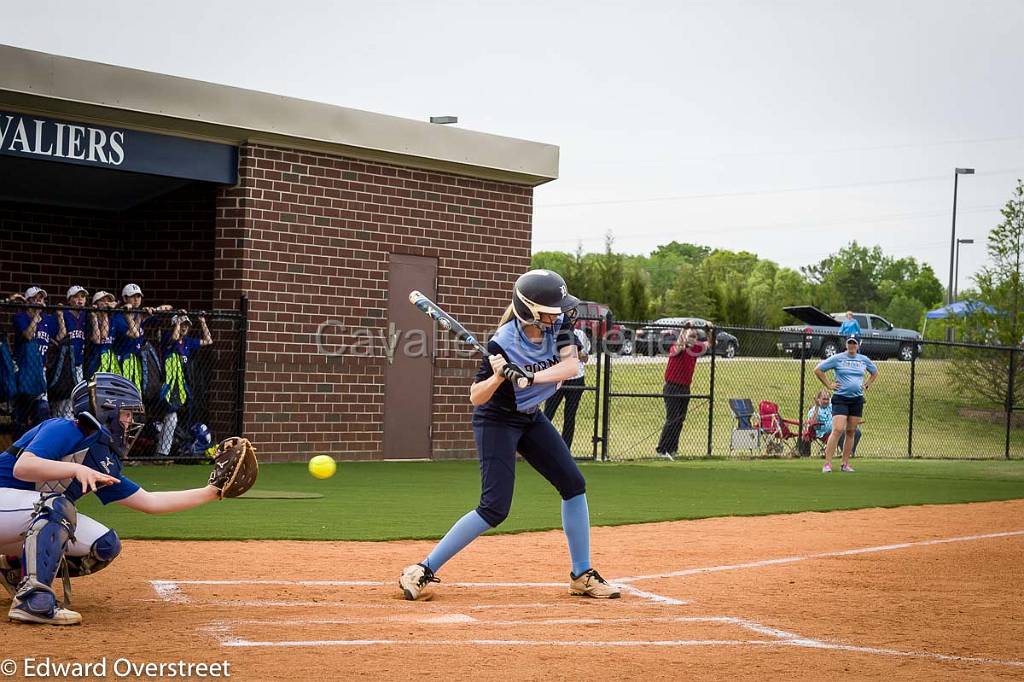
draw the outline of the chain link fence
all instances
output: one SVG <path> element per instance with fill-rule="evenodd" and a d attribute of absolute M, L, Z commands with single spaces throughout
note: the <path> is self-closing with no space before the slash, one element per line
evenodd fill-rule
<path fill-rule="evenodd" d="M 565 382 L 552 399 L 544 403 L 545 413 L 562 435 L 575 459 L 588 460 L 598 459 L 600 452 L 600 391 L 604 369 L 604 358 L 608 350 L 621 351 L 621 346 L 608 331 L 605 318 L 587 317 L 577 317 L 576 327 L 585 333 L 589 341 L 591 350 L 584 365 L 584 376 L 581 380 Z"/>
<path fill-rule="evenodd" d="M 201 461 L 206 457 L 193 429 L 205 424 L 214 441 L 243 432 L 246 325 L 246 300 L 242 299 L 239 311 L 222 310 L 154 311 L 150 320 L 141 325 L 142 346 L 128 357 L 107 344 L 115 337 L 109 322 L 124 310 L 0 302 L 4 330 L 0 335 L 0 451 L 5 450 L 21 433 L 48 417 L 71 417 L 70 390 L 79 379 L 87 379 L 96 371 L 114 371 L 132 380 L 140 389 L 146 408 L 145 425 L 125 460 Z M 191 324 L 187 344 L 174 344 L 171 335 L 173 316 L 186 314 Z M 40 314 L 31 340 L 24 337 L 26 324 L 30 325 L 38 310 Z M 61 340 L 58 315 L 65 316 L 65 335 Z M 201 320 L 205 321 L 210 343 L 203 343 L 204 334 Z M 110 338 L 103 339 L 101 332 L 105 330 Z"/>
<path fill-rule="evenodd" d="M 706 349 L 691 357 L 692 378 L 687 390 L 670 381 L 669 358 L 680 329 L 646 322 L 619 322 L 635 331 L 634 355 L 604 354 L 600 405 L 596 406 L 601 420 L 599 459 L 612 460 L 707 457 L 776 457 L 823 456 L 826 432 L 812 426 L 816 397 L 824 387 L 813 372 L 820 361 L 835 348 L 835 335 L 748 328 L 697 329 Z M 881 334 L 863 344 L 879 371 L 878 381 L 866 392 L 863 424 L 854 456 L 888 458 L 946 458 L 969 459 L 1024 458 L 1024 351 L 1018 348 L 910 340 Z"/>

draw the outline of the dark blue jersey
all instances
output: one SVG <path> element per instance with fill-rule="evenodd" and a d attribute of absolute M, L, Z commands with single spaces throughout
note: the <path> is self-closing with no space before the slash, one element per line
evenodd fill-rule
<path fill-rule="evenodd" d="M 172 340 L 170 331 L 165 331 L 161 336 L 161 358 L 166 359 L 169 354 L 175 353 L 181 356 L 183 366 L 187 364 L 189 359 L 201 345 L 200 339 L 188 336 L 184 336 L 177 341 Z"/>
<path fill-rule="evenodd" d="M 41 356 L 45 357 L 49 345 L 58 330 L 56 318 L 52 314 L 43 313 L 35 328 L 35 335 L 32 340 L 24 338 L 24 333 L 31 325 L 33 314 L 25 311 L 14 314 L 12 322 L 15 332 L 15 349 L 19 349 L 22 344 L 33 340 L 37 343 Z"/>
<path fill-rule="evenodd" d="M 139 315 L 139 313 L 120 311 L 112 314 L 110 325 L 110 333 L 113 337 L 113 350 L 119 360 L 123 360 L 130 355 L 139 355 L 145 342 L 143 328 L 157 323 L 159 319 L 155 316 L 151 316 L 142 321 L 139 326 L 140 332 L 138 337 L 132 337 L 128 334 L 130 327 L 126 314 Z"/>
<path fill-rule="evenodd" d="M 87 314 L 85 310 L 65 310 L 62 312 L 64 319 L 65 327 L 73 352 L 74 362 L 76 366 L 81 366 L 84 361 L 85 328 L 86 324 Z"/>

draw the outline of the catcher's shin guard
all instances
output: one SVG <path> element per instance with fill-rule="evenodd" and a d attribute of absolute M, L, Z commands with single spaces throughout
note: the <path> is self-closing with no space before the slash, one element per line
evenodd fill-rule
<path fill-rule="evenodd" d="M 18 587 L 10 614 L 13 619 L 29 622 L 48 622 L 56 618 L 60 609 L 51 585 L 61 564 L 68 543 L 73 539 L 77 523 L 77 511 L 73 503 L 60 494 L 43 495 L 34 506 L 34 512 L 24 541 L 21 564 L 24 576 Z M 25 618 L 16 618 L 15 611 L 23 612 Z"/>
<path fill-rule="evenodd" d="M 115 531 L 109 530 L 92 544 L 89 554 L 85 556 L 65 556 L 64 559 L 67 565 L 70 577 L 79 577 L 92 574 L 106 567 L 121 553 L 121 543 Z"/>

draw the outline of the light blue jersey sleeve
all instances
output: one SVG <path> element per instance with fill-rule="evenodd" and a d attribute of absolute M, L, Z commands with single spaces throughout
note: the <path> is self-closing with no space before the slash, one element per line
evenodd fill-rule
<path fill-rule="evenodd" d="M 824 371 L 834 370 L 837 367 L 840 355 L 841 354 L 836 354 L 826 359 L 819 363 L 816 369 Z"/>
<path fill-rule="evenodd" d="M 868 372 L 873 375 L 877 374 L 878 370 L 872 360 L 863 354 L 859 354 L 859 357 L 863 362 Z"/>

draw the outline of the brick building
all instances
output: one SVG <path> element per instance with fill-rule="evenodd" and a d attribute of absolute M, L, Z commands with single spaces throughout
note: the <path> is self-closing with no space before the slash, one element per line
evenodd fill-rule
<path fill-rule="evenodd" d="M 237 309 L 242 294 L 250 301 L 244 427 L 266 460 L 303 459 L 315 452 L 360 459 L 470 456 L 474 452 L 466 390 L 479 360 L 455 353 L 407 301 L 409 289 L 421 289 L 480 335 L 493 328 L 508 299 L 511 282 L 529 266 L 533 187 L 557 177 L 557 147 L 239 89 L 0 46 L 0 266 L 0 291 L 7 293 L 35 284 L 60 292 L 74 280 L 91 289 L 113 290 L 129 280 L 140 284 L 151 302 L 191 308 Z"/>

